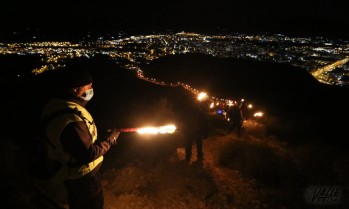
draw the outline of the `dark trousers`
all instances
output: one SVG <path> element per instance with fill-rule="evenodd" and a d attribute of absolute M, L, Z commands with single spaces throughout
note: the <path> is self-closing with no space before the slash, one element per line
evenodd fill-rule
<path fill-rule="evenodd" d="M 192 147 L 193 143 L 195 143 L 197 151 L 197 158 L 201 159 L 203 157 L 202 144 L 203 138 L 202 134 L 198 133 L 191 133 L 186 135 L 185 154 L 185 158 L 186 160 L 190 160 L 192 153 Z"/>
<path fill-rule="evenodd" d="M 235 120 L 234 122 L 233 120 L 229 128 L 228 133 L 230 133 L 236 129 L 237 135 L 239 136 L 241 132 L 242 122 L 242 120 Z"/>
<path fill-rule="evenodd" d="M 78 179 L 68 180 L 64 182 L 67 190 L 69 209 L 103 209 L 104 205 L 103 188 L 102 190 L 101 177 L 99 171 L 93 171 Z"/>

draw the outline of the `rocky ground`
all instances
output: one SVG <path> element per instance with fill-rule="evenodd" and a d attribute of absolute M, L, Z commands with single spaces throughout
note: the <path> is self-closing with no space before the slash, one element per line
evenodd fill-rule
<path fill-rule="evenodd" d="M 241 173 L 237 170 L 226 168 L 218 164 L 221 146 L 235 140 L 249 140 L 252 128 L 257 126 L 257 123 L 249 122 L 245 122 L 245 136 L 238 138 L 235 133 L 227 135 L 223 131 L 214 133 L 208 138 L 204 140 L 204 151 L 205 155 L 203 160 L 196 159 L 195 154 L 195 145 L 193 156 L 190 162 L 184 161 L 184 149 L 179 143 L 173 143 L 171 147 L 166 147 L 168 153 L 152 154 L 152 158 L 142 157 L 136 157 L 120 169 L 116 168 L 112 169 L 106 168 L 113 164 L 112 159 L 109 159 L 104 171 L 103 178 L 105 193 L 106 208 L 114 209 L 117 208 L 251 208 L 258 208 L 268 205 L 263 205 L 263 198 L 259 191 L 256 190 L 256 183 L 254 179 L 242 177 Z M 141 149 L 143 152 L 152 151 L 154 149 Z M 143 145 L 135 145 L 132 149 Z M 176 137 L 170 140 L 178 140 Z M 141 156 L 145 153 L 137 153 Z"/>

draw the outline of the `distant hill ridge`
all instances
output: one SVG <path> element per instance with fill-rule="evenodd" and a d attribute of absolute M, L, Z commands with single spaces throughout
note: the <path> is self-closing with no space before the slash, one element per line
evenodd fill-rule
<path fill-rule="evenodd" d="M 238 98 L 245 97 L 262 99 L 271 96 L 274 98 L 288 96 L 297 97 L 301 96 L 296 94 L 312 93 L 317 90 L 320 84 L 312 75 L 302 69 L 285 64 L 269 63 L 250 60 L 237 59 L 229 58 L 221 59 L 206 55 L 193 54 L 168 56 L 157 60 L 149 65 L 143 66 L 146 75 L 170 82 L 184 82 L 200 90 L 206 90 L 214 96 L 226 98 Z"/>

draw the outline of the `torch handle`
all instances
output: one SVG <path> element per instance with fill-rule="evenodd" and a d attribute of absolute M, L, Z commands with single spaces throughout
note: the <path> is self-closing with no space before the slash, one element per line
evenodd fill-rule
<path fill-rule="evenodd" d="M 116 130 L 121 133 L 132 132 L 136 132 L 137 130 L 137 128 L 121 128 Z"/>

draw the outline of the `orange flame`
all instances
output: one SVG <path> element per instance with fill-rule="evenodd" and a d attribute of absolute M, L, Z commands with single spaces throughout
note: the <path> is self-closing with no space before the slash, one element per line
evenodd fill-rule
<path fill-rule="evenodd" d="M 148 127 L 130 128 L 124 128 L 118 129 L 118 131 L 123 132 L 136 132 L 139 134 L 165 134 L 169 133 L 170 134 L 174 133 L 176 129 L 176 126 L 171 124 L 170 125 L 166 125 L 157 127 Z"/>

